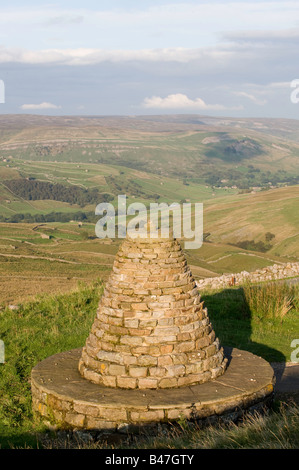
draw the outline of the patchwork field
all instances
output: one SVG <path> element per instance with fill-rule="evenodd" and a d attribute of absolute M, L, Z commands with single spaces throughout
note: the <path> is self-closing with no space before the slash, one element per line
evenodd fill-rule
<path fill-rule="evenodd" d="M 100 239 L 95 236 L 93 224 L 86 223 L 81 226 L 74 222 L 70 223 L 25 224 L 0 224 L 0 293 L 1 305 L 15 304 L 42 293 L 65 292 L 77 286 L 79 281 L 88 283 L 98 279 L 106 280 L 110 271 L 121 240 Z M 187 259 L 196 278 L 211 277 L 227 272 L 250 271 L 276 263 L 287 262 L 290 258 L 267 253 L 260 253 L 242 249 L 236 246 L 222 243 L 206 242 L 200 249 L 185 251 Z"/>
<path fill-rule="evenodd" d="M 117 196 L 126 194 L 128 205 L 133 202 L 143 202 L 148 208 L 151 202 L 204 203 L 204 244 L 200 249 L 185 251 L 195 277 L 208 277 L 245 270 L 251 271 L 271 264 L 297 260 L 299 255 L 299 164 L 299 125 L 297 121 L 252 119 L 242 120 L 209 118 L 202 116 L 86 117 L 1 116 L 0 122 L 0 304 L 15 303 L 44 292 L 65 292 L 81 281 L 90 282 L 99 278 L 105 279 L 111 268 L 120 240 L 100 240 L 95 235 L 95 225 L 99 217 L 94 214 L 98 202 L 108 200 L 117 208 Z"/>

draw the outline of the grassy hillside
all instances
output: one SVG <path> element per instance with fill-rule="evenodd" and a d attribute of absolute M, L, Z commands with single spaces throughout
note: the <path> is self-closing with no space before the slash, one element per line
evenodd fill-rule
<path fill-rule="evenodd" d="M 121 118 L 97 117 L 40 117 L 30 116 L 0 116 L 0 124 L 2 131 L 0 154 L 6 159 L 12 156 L 27 161 L 37 161 L 112 164 L 160 175 L 180 178 L 197 179 L 199 182 L 221 186 L 236 186 L 241 187 L 266 185 L 270 183 L 286 182 L 295 183 L 299 175 L 298 163 L 299 153 L 299 144 L 287 136 L 299 128 L 297 121 L 290 121 L 286 127 L 285 120 L 272 120 L 270 126 L 267 120 L 237 120 L 225 119 L 219 120 L 195 118 L 191 116 L 171 117 L 125 117 Z"/>
<path fill-rule="evenodd" d="M 275 263 L 298 259 L 299 251 L 298 185 L 292 185 L 299 176 L 299 143 L 294 136 L 299 129 L 299 121 L 211 118 L 195 116 L 91 117 L 5 116 L 0 117 L 0 249 L 1 303 L 16 302 L 36 293 L 69 289 L 78 278 L 90 282 L 99 275 L 104 278 L 111 267 L 119 241 L 101 241 L 95 238 L 94 227 L 98 218 L 94 214 L 96 204 L 102 201 L 104 195 L 117 207 L 117 195 L 127 194 L 127 206 L 132 202 L 142 202 L 148 207 L 151 202 L 203 202 L 205 243 L 200 249 L 187 252 L 187 257 L 196 278 L 215 276 L 225 272 L 250 271 Z M 49 200 L 40 192 L 43 187 L 49 190 Z"/>
<path fill-rule="evenodd" d="M 57 222 L 44 224 L 0 223 L 0 305 L 12 304 L 22 302 L 29 297 L 45 292 L 65 292 L 74 287 L 79 280 L 89 283 L 98 278 L 105 280 L 110 272 L 114 258 L 119 246 L 121 239 L 110 240 L 105 238 L 101 240 L 95 236 L 95 223 L 85 223 L 81 226 L 78 222 L 62 223 Z M 251 271 L 276 263 L 286 262 L 290 259 L 286 256 L 278 256 L 271 251 L 264 253 L 247 250 L 220 241 L 204 242 L 200 249 L 185 251 L 187 259 L 195 278 L 212 277 L 226 272 Z M 211 238 L 217 238 L 212 229 L 221 222 L 211 216 L 211 223 L 206 223 L 205 228 L 211 232 Z M 210 214 L 214 210 L 213 205 Z M 221 238 L 218 232 L 217 237 Z"/>
<path fill-rule="evenodd" d="M 271 241 L 272 248 L 266 253 L 269 255 L 298 257 L 299 252 L 295 241 L 298 241 L 299 227 L 299 214 L 298 210 L 299 192 L 299 187 L 295 186 L 269 190 L 269 191 L 250 194 L 239 195 L 235 197 L 216 199 L 212 202 L 208 200 L 205 204 L 206 227 L 211 234 L 210 239 L 215 242 L 230 243 L 234 244 L 244 240 L 250 240 L 266 242 L 266 234 L 269 232 L 276 236 Z"/>
<path fill-rule="evenodd" d="M 66 202 L 52 200 L 48 203 L 44 200 L 26 200 L 10 189 L 9 180 L 16 182 L 18 177 L 20 181 L 30 178 L 35 181 L 61 185 L 71 189 L 75 188 L 83 190 L 96 190 L 101 194 L 105 193 L 115 197 L 120 194 L 127 194 L 129 203 L 137 199 L 146 204 L 157 201 L 172 202 L 188 201 L 193 202 L 203 201 L 212 197 L 233 194 L 237 193 L 236 189 L 213 188 L 206 185 L 191 182 L 187 184 L 183 179 L 149 174 L 148 172 L 131 169 L 117 165 L 109 165 L 86 163 L 56 163 L 25 161 L 13 158 L 7 168 L 7 162 L 0 161 L 0 200 L 1 214 L 7 217 L 17 213 L 29 213 L 33 214 L 46 213 L 53 211 L 75 212 L 83 208 L 77 204 L 70 204 Z M 83 206 L 86 211 L 94 211 L 96 204 L 95 203 Z M 100 196 L 98 202 L 102 202 Z"/>

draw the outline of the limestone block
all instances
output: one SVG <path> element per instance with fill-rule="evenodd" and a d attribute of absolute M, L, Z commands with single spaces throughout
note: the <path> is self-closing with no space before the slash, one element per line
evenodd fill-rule
<path fill-rule="evenodd" d="M 148 368 L 146 367 L 130 367 L 129 370 L 129 375 L 132 377 L 136 378 L 145 377 L 147 376 Z"/>
<path fill-rule="evenodd" d="M 126 373 L 126 369 L 125 366 L 115 364 L 111 364 L 109 367 L 109 374 L 113 376 L 124 375 Z"/>
<path fill-rule="evenodd" d="M 142 355 L 138 357 L 137 360 L 138 365 L 147 366 L 152 366 L 157 365 L 158 361 L 157 357 L 155 357 L 148 355 Z"/>
<path fill-rule="evenodd" d="M 139 378 L 138 383 L 138 388 L 143 389 L 156 389 L 158 385 L 158 380 L 155 378 L 151 378 L 147 377 L 149 378 Z"/>
<path fill-rule="evenodd" d="M 121 388 L 132 389 L 136 388 L 137 384 L 137 382 L 136 378 L 126 377 L 117 377 L 116 381 L 117 383 L 117 387 Z"/>

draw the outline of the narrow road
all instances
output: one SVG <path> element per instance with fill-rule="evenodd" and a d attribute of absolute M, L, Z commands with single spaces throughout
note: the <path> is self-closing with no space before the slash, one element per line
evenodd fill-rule
<path fill-rule="evenodd" d="M 5 257 L 22 258 L 37 259 L 51 261 L 56 262 L 60 262 L 65 263 L 79 265 L 77 264 L 81 264 L 77 262 L 61 259 L 47 257 L 43 257 L 31 255 L 22 255 L 6 254 L 0 253 L 0 256 Z"/>
<path fill-rule="evenodd" d="M 294 400 L 299 405 L 299 362 L 294 363 L 294 362 L 283 363 L 270 363 L 274 371 L 276 380 L 275 389 L 276 397 L 281 400 L 286 400 L 290 398 Z"/>

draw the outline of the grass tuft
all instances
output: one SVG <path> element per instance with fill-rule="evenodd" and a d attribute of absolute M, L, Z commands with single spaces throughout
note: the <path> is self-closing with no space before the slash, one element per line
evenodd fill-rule
<path fill-rule="evenodd" d="M 298 302 L 298 286 L 291 286 L 286 283 L 271 282 L 258 286 L 248 284 L 244 286 L 244 295 L 250 309 L 252 316 L 256 319 L 262 321 L 270 321 L 275 324 L 278 320 L 281 324 L 289 311 L 295 307 L 295 303 Z"/>

